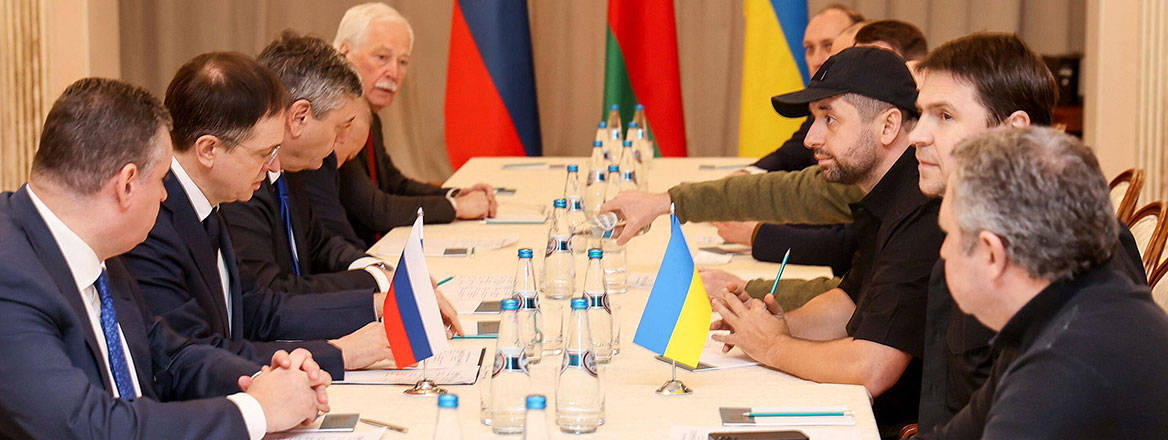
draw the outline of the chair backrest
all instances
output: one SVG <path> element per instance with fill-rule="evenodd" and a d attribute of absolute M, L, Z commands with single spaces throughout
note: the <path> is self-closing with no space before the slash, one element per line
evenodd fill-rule
<path fill-rule="evenodd" d="M 1150 277 L 1159 264 L 1168 234 L 1168 204 L 1158 201 L 1149 204 L 1134 213 L 1127 223 L 1137 245 L 1144 265 L 1146 274 Z"/>
<path fill-rule="evenodd" d="M 1140 192 L 1144 183 L 1145 175 L 1144 170 L 1135 168 L 1126 170 L 1121 173 L 1110 182 L 1110 193 L 1117 217 L 1121 222 L 1128 223 L 1135 209 Z"/>
<path fill-rule="evenodd" d="M 1160 264 L 1155 270 L 1149 278 L 1149 284 L 1154 301 L 1163 309 L 1168 310 L 1168 280 L 1165 280 L 1165 275 L 1168 270 L 1168 264 Z"/>

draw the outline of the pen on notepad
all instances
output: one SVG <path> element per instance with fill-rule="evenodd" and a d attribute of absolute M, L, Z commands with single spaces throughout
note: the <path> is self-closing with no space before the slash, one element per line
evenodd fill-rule
<path fill-rule="evenodd" d="M 387 428 L 399 432 L 404 433 L 408 432 L 408 428 L 401 426 L 389 423 L 366 418 L 359 418 L 361 422 L 375 426 Z"/>
<path fill-rule="evenodd" d="M 770 294 L 773 295 L 776 291 L 780 279 L 787 263 L 790 253 L 790 249 L 788 249 L 785 254 L 782 261 L 774 282 L 770 291 Z"/>
<path fill-rule="evenodd" d="M 455 277 L 453 276 L 448 276 L 448 277 L 436 283 L 435 287 L 441 286 L 442 285 L 450 281 Z"/>
<path fill-rule="evenodd" d="M 482 335 L 457 335 L 453 336 L 453 339 L 496 339 L 498 338 L 497 334 L 484 334 Z"/>
<path fill-rule="evenodd" d="M 814 417 L 837 416 L 846 416 L 851 415 L 851 411 L 829 411 L 819 412 L 815 411 L 795 412 L 744 412 L 742 416 L 751 417 Z"/>

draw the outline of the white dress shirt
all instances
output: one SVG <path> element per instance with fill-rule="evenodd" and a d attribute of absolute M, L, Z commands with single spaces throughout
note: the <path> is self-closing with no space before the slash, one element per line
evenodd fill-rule
<path fill-rule="evenodd" d="M 186 193 L 194 209 L 200 223 L 208 218 L 214 208 L 202 191 L 189 176 L 185 170 L 177 160 L 172 157 L 171 170 Z M 232 302 L 230 294 L 230 283 L 229 274 L 222 251 L 219 247 L 219 243 L 213 243 L 217 250 L 217 259 L 218 273 L 226 306 L 228 330 L 229 334 L 231 330 L 233 311 Z M 223 230 L 221 234 L 228 234 L 227 230 Z"/>
<path fill-rule="evenodd" d="M 94 285 L 105 266 L 90 246 L 66 225 L 41 201 L 30 186 L 26 186 L 34 206 L 46 224 L 65 259 L 67 265 L 74 278 L 89 316 L 90 321 L 110 383 L 115 384 L 108 362 L 108 349 L 104 332 L 100 323 L 100 299 Z M 266 418 L 258 401 L 253 397 L 244 393 L 237 393 L 226 397 L 239 408 L 251 439 L 258 440 L 262 438 L 267 429 Z M 119 323 L 118 330 L 124 356 L 127 362 L 136 396 L 141 396 L 141 390 L 132 356 Z M 116 386 L 112 386 L 111 391 L 115 398 L 120 397 Z"/>

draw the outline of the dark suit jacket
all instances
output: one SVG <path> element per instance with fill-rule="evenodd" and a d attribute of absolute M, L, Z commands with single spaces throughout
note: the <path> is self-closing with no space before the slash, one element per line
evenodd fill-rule
<path fill-rule="evenodd" d="M 0 378 L 0 438 L 97 439 L 164 438 L 173 439 L 246 438 L 247 433 L 241 413 L 234 404 L 221 396 L 238 391 L 238 376 L 254 374 L 260 366 L 222 350 L 194 343 L 172 331 L 161 318 L 150 315 L 142 301 L 135 282 L 118 257 L 106 261 L 109 284 L 122 333 L 133 359 L 143 397 L 134 400 L 114 399 L 103 358 L 78 289 L 62 253 L 33 204 L 25 187 L 16 192 L 0 194 L 0 317 Z"/>
<path fill-rule="evenodd" d="M 796 132 L 776 150 L 761 158 L 751 165 L 769 171 L 796 171 L 816 164 L 813 152 L 804 146 L 804 140 L 815 118 L 808 116 Z"/>
<path fill-rule="evenodd" d="M 269 180 L 265 179 L 250 201 L 222 204 L 220 209 L 227 224 L 240 268 L 242 285 L 246 291 L 255 286 L 293 293 L 333 292 L 346 290 L 367 289 L 371 292 L 378 287 L 375 280 L 369 273 L 360 270 L 350 271 L 347 266 L 365 254 L 341 237 L 323 230 L 303 189 L 294 182 L 288 182 L 290 214 L 299 260 L 301 276 L 296 276 L 292 266 L 292 258 L 275 188 Z"/>
<path fill-rule="evenodd" d="M 357 248 L 367 248 L 372 245 L 367 243 L 358 235 L 350 221 L 341 202 L 336 153 L 331 153 L 323 159 L 321 167 L 315 170 L 305 170 L 287 174 L 287 178 L 306 191 L 319 223 L 324 230 L 340 236 Z"/>
<path fill-rule="evenodd" d="M 346 335 L 375 319 L 371 295 L 367 290 L 309 295 L 290 295 L 266 288 L 242 289 L 234 252 L 225 226 L 220 246 L 227 267 L 232 314 L 230 326 L 215 252 L 210 238 L 200 222 L 187 194 L 172 172 L 163 181 L 169 196 L 162 204 L 148 239 L 123 257 L 137 279 L 146 302 L 154 313 L 159 314 L 177 331 L 199 343 L 214 345 L 261 364 L 267 364 L 276 350 L 308 349 L 318 363 L 336 379 L 341 380 L 345 373 L 340 350 L 323 340 Z M 297 342 L 270 342 L 291 339 L 317 339 Z"/>
<path fill-rule="evenodd" d="M 375 113 L 371 124 L 370 139 L 378 176 L 376 184 L 370 176 L 368 151 L 363 151 L 340 167 L 338 179 L 339 197 L 350 223 L 359 236 L 370 246 L 376 241 L 377 234 L 383 234 L 394 227 L 413 224 L 418 207 L 425 209 L 425 223 L 448 223 L 456 219 L 456 211 L 445 197 L 446 189 L 408 178 L 394 165 L 384 145 L 379 117 Z M 317 183 L 310 186 L 319 186 L 323 184 Z"/>

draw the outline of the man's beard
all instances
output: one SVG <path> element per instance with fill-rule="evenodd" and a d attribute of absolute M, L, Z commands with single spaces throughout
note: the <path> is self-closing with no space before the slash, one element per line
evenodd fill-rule
<path fill-rule="evenodd" d="M 864 131 L 860 138 L 848 152 L 846 162 L 841 160 L 824 149 L 815 149 L 817 155 L 829 157 L 834 166 L 823 168 L 823 176 L 826 181 L 835 183 L 854 184 L 866 177 L 876 165 L 878 159 L 877 152 L 879 146 L 874 134 L 868 131 Z"/>

